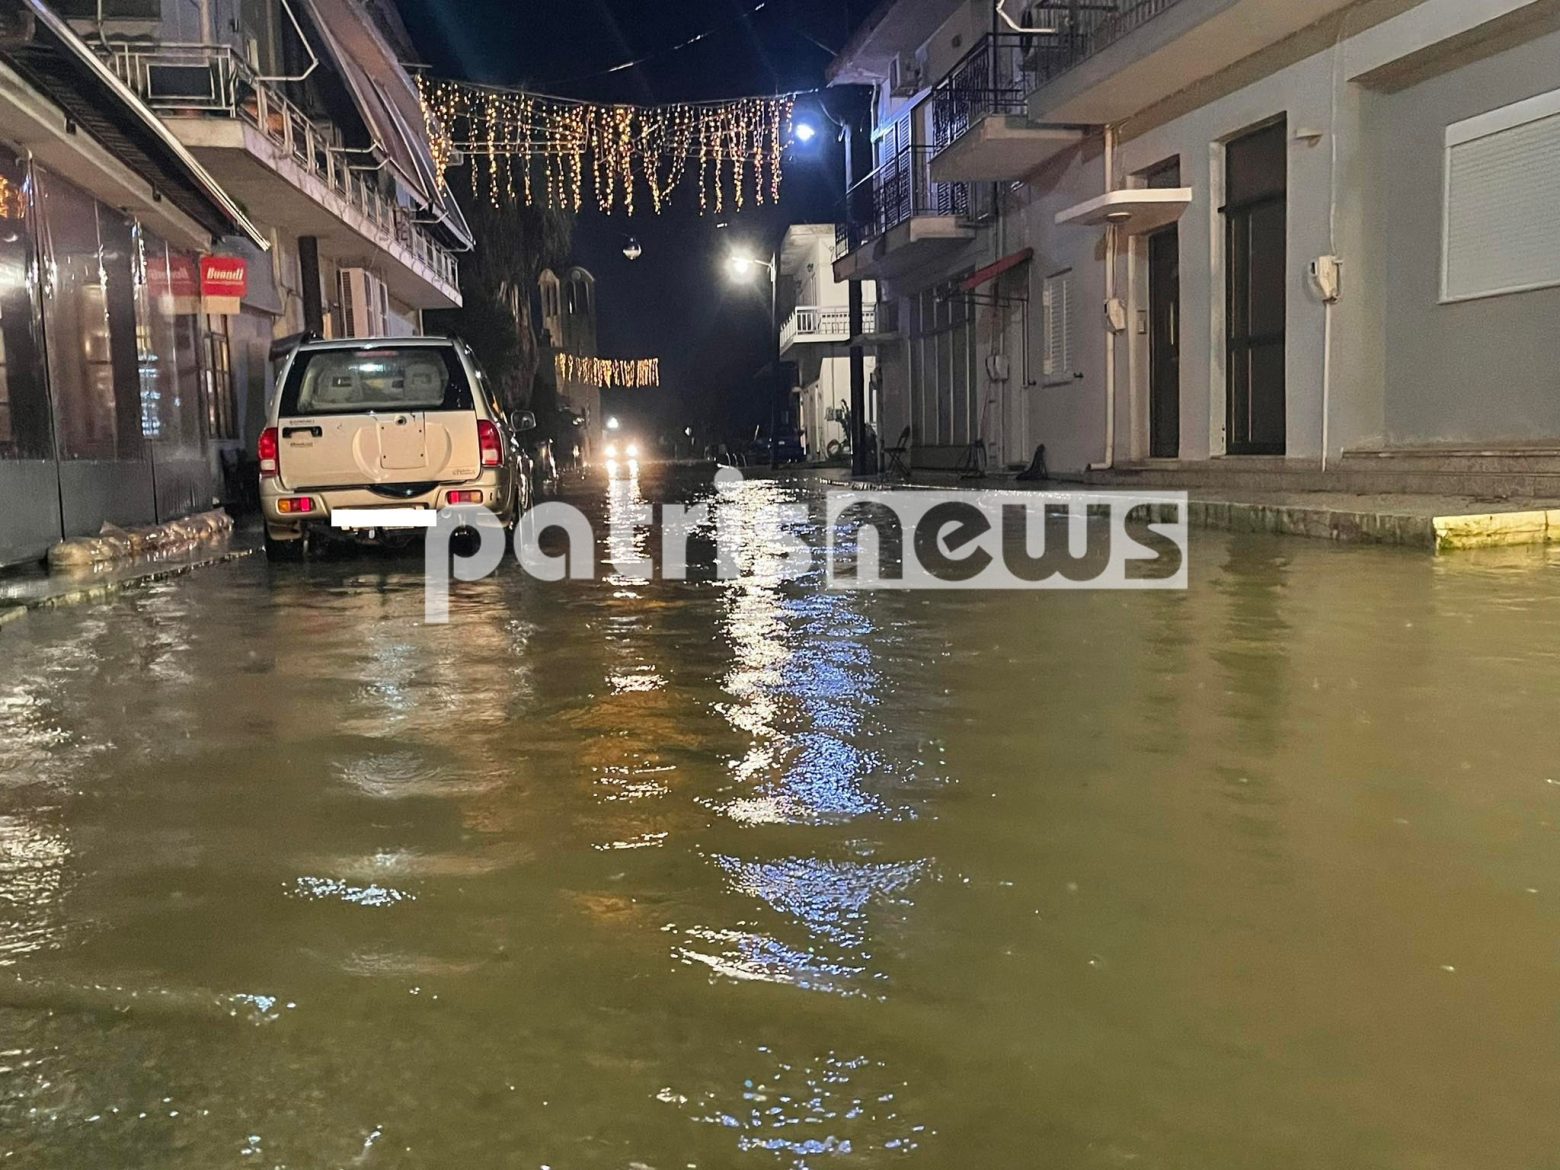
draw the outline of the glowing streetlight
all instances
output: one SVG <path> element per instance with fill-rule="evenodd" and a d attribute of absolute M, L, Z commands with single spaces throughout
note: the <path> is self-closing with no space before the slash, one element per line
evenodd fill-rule
<path fill-rule="evenodd" d="M 755 275 L 758 267 L 758 262 L 751 257 L 740 253 L 732 252 L 726 259 L 726 271 L 729 278 L 735 282 L 746 283 Z"/>
<path fill-rule="evenodd" d="M 793 124 L 792 131 L 794 138 L 803 145 L 810 143 L 817 136 L 817 129 L 811 122 L 800 121 Z"/>
<path fill-rule="evenodd" d="M 728 278 L 735 283 L 748 283 L 761 266 L 769 275 L 770 297 L 771 338 L 775 347 L 772 351 L 772 365 L 776 384 L 771 408 L 770 441 L 771 467 L 778 467 L 778 450 L 776 437 L 779 419 L 779 401 L 786 393 L 778 347 L 780 327 L 778 311 L 778 252 L 769 260 L 761 259 L 736 250 L 726 253 L 725 266 Z"/>
<path fill-rule="evenodd" d="M 605 429 L 612 431 L 617 431 L 620 427 L 620 420 L 615 416 L 608 416 L 605 421 Z"/>

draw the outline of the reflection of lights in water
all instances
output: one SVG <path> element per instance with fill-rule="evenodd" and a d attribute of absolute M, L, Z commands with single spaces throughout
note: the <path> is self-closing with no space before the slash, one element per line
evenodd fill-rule
<path fill-rule="evenodd" d="M 705 965 L 716 975 L 736 981 L 757 981 L 796 986 L 805 990 L 822 991 L 845 995 L 863 995 L 862 990 L 852 988 L 852 983 L 865 972 L 864 968 L 826 960 L 808 951 L 794 948 L 772 937 L 756 932 L 695 927 L 687 930 L 686 935 L 694 945 L 678 946 L 675 953 L 683 963 Z"/>
<path fill-rule="evenodd" d="M 632 768 L 612 767 L 604 770 L 595 782 L 602 790 L 601 799 L 608 801 L 631 801 L 664 796 L 670 790 L 664 780 L 656 778 L 657 774 L 675 771 L 671 765 Z"/>
<path fill-rule="evenodd" d="M 907 905 L 901 895 L 925 874 L 930 864 L 923 860 L 899 862 L 854 862 L 815 857 L 790 857 L 769 861 L 747 861 L 725 856 L 716 858 L 735 890 L 761 900 L 806 927 L 809 933 L 848 949 L 864 945 L 866 912 L 871 905 Z"/>
<path fill-rule="evenodd" d="M 415 894 L 383 885 L 353 886 L 336 879 L 307 876 L 301 876 L 294 880 L 293 895 L 310 900 L 335 900 L 372 908 L 383 908 L 405 901 L 415 900 Z"/>
<path fill-rule="evenodd" d="M 660 689 L 665 686 L 665 679 L 656 672 L 653 666 L 643 665 L 631 671 L 626 671 L 611 675 L 608 681 L 614 693 L 646 692 Z"/>
<path fill-rule="evenodd" d="M 787 486 L 779 480 L 746 480 L 722 491 L 714 506 L 718 527 L 733 551 L 742 576 L 727 583 L 725 626 L 734 661 L 722 685 L 732 700 L 719 708 L 732 727 L 752 737 L 746 753 L 732 764 L 735 780 L 746 789 L 724 808 L 728 816 L 749 823 L 792 822 L 844 818 L 882 811 L 881 802 L 861 789 L 860 780 L 880 766 L 880 760 L 851 742 L 861 733 L 862 709 L 873 704 L 878 681 L 867 645 L 874 628 L 860 610 L 860 595 L 818 589 L 816 577 L 793 585 L 783 582 L 785 525 L 774 508 L 789 499 Z"/>
<path fill-rule="evenodd" d="M 620 569 L 608 577 L 609 584 L 622 585 L 640 584 L 638 580 L 621 572 L 622 568 L 646 559 L 649 547 L 650 523 L 636 519 L 637 510 L 649 507 L 642 492 L 637 462 L 630 461 L 625 465 L 609 464 L 610 479 L 608 486 L 608 538 L 607 561 Z"/>
<path fill-rule="evenodd" d="M 0 817 L 0 905 L 9 908 L 4 929 L 0 931 L 0 968 L 12 964 L 18 957 L 58 946 L 59 927 L 55 916 L 62 889 L 64 867 L 71 853 L 64 837 L 19 817 Z"/>
<path fill-rule="evenodd" d="M 592 847 L 597 850 L 604 851 L 616 851 L 655 847 L 662 845 L 668 837 L 668 832 L 651 832 L 647 831 L 633 838 L 605 843 L 595 843 Z"/>
<path fill-rule="evenodd" d="M 763 1065 L 726 1093 L 663 1086 L 655 1095 L 656 1100 L 683 1111 L 700 1123 L 735 1131 L 739 1151 L 765 1150 L 784 1157 L 784 1164 L 798 1169 L 822 1164 L 811 1160 L 818 1155 L 869 1155 L 876 1150 L 901 1154 L 916 1150 L 937 1131 L 902 1114 L 899 1098 L 906 1083 L 887 1063 L 860 1055 L 845 1055 L 835 1052 L 794 1062 L 781 1059 L 769 1045 L 756 1048 Z"/>
<path fill-rule="evenodd" d="M 775 936 L 750 929 L 688 928 L 674 953 L 684 964 L 703 964 L 718 976 L 739 981 L 762 981 L 842 995 L 872 995 L 866 984 L 880 984 L 888 975 L 874 967 L 867 949 L 867 918 L 871 908 L 903 908 L 909 904 L 904 894 L 929 870 L 929 861 L 861 862 L 802 856 L 752 861 L 724 856 L 716 858 L 734 891 L 756 898 L 808 932 L 808 945 L 792 945 Z"/>

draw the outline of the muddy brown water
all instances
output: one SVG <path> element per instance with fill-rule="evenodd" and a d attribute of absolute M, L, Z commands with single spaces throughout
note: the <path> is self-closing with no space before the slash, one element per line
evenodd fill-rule
<path fill-rule="evenodd" d="M 1186 593 L 842 593 L 805 581 L 535 583 L 513 568 L 457 592 L 449 626 L 424 626 L 419 562 L 367 556 L 272 568 L 252 559 L 162 583 L 106 604 L 35 614 L 0 633 L 0 1164 L 40 1170 L 248 1167 L 1159 1167 L 1546 1167 L 1560 1158 L 1560 604 L 1560 564 L 1541 550 L 1450 557 L 1194 532 Z M 686 477 L 650 472 L 633 488 L 652 499 L 700 492 Z M 801 478 L 750 485 L 754 501 L 816 490 Z M 754 520 L 746 547 L 761 555 L 772 537 Z"/>

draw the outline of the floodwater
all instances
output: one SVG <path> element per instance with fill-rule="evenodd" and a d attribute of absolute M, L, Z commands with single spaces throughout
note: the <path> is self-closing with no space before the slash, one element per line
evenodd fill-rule
<path fill-rule="evenodd" d="M 36 613 L 0 633 L 0 1165 L 37 1169 L 831 1167 L 1540 1168 L 1560 1164 L 1560 562 L 1534 551 L 1448 556 L 1195 532 L 1186 593 L 844 593 L 807 581 L 538 583 L 515 569 L 457 590 L 449 626 L 423 625 L 420 562 L 365 556 L 273 568 L 252 559 L 165 582 L 101 606 Z M 749 483 L 732 508 L 809 490 L 805 480 Z M 627 489 L 653 498 L 699 487 L 649 473 Z M 774 538 L 748 510 L 747 555 L 760 569 Z"/>

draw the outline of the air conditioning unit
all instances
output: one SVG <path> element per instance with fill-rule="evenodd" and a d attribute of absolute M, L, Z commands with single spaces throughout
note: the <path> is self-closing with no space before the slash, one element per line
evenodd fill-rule
<path fill-rule="evenodd" d="M 921 61 L 914 56 L 907 54 L 897 54 L 892 61 L 890 68 L 890 88 L 892 96 L 901 97 L 913 96 L 922 88 L 924 71 Z"/>
<path fill-rule="evenodd" d="M 389 301 L 387 288 L 382 279 L 368 269 L 358 268 L 343 268 L 339 270 L 340 297 L 343 319 L 344 337 L 381 337 L 389 334 Z"/>

